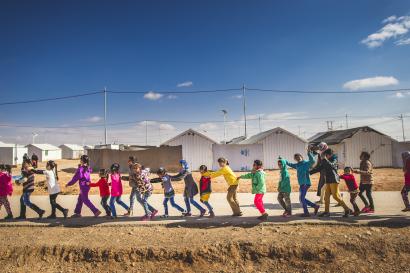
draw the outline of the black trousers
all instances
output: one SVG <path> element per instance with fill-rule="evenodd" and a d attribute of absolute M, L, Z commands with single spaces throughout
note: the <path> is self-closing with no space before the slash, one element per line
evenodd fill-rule
<path fill-rule="evenodd" d="M 372 195 L 372 184 L 360 184 L 359 188 L 360 192 L 359 191 L 359 196 L 367 208 L 368 207 L 369 207 L 374 210 L 374 203 Z M 365 191 L 366 193 L 366 197 L 363 194 Z M 366 200 L 366 198 L 367 197 L 368 200 Z"/>
<path fill-rule="evenodd" d="M 50 202 L 52 210 L 51 215 L 54 216 L 56 215 L 56 209 L 60 210 L 62 213 L 65 209 L 56 202 L 56 199 L 59 194 L 60 193 L 55 193 L 57 194 L 50 194 L 49 197 Z"/>
<path fill-rule="evenodd" d="M 110 196 L 102 196 L 101 198 L 101 202 L 100 202 L 102 207 L 103 207 L 105 211 L 107 216 L 110 216 L 111 214 L 111 209 L 109 205 L 108 204 L 108 198 L 109 200 Z"/>

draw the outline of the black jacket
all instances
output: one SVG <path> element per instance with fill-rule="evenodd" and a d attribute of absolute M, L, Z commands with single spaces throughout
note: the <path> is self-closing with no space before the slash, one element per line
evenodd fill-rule
<path fill-rule="evenodd" d="M 338 166 L 337 158 L 334 156 L 329 160 L 325 158 L 322 158 L 320 164 L 314 168 L 310 171 L 310 174 L 313 174 L 319 172 L 324 175 L 324 179 L 326 184 L 335 183 L 339 183 L 340 179 L 338 173 L 337 174 Z"/>

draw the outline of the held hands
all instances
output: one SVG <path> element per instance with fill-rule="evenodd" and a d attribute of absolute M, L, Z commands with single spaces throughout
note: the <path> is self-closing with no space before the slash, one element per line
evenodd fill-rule
<path fill-rule="evenodd" d="M 238 177 L 237 176 L 236 181 L 238 181 L 242 178 Z"/>

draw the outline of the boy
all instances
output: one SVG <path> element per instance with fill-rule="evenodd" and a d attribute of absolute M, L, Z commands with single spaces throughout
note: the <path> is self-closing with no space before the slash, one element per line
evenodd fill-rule
<path fill-rule="evenodd" d="M 356 202 L 356 198 L 357 198 L 359 192 L 358 189 L 358 185 L 356 181 L 355 177 L 353 174 L 353 169 L 350 167 L 346 167 L 344 168 L 344 172 L 345 173 L 340 176 L 341 179 L 345 180 L 347 186 L 350 194 L 350 201 L 354 209 L 354 216 L 359 216 L 360 212 L 359 208 Z"/>
<path fill-rule="evenodd" d="M 280 170 L 280 179 L 278 187 L 278 195 L 277 199 L 280 204 L 284 209 L 285 210 L 283 214 L 284 217 L 288 217 L 292 215 L 292 210 L 290 197 L 291 189 L 289 172 L 288 172 L 286 164 L 286 160 L 279 158 L 278 162 L 278 166 Z"/>
<path fill-rule="evenodd" d="M 372 195 L 373 179 L 373 166 L 370 160 L 370 153 L 366 152 L 362 152 L 360 156 L 360 169 L 353 170 L 355 174 L 360 174 L 359 196 L 365 205 L 365 206 L 362 210 L 363 213 L 374 213 L 374 203 Z M 367 201 L 363 194 L 366 190 Z"/>

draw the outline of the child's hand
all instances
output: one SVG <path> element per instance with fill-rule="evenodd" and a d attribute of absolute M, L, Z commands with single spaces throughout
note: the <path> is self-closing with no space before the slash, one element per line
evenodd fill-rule
<path fill-rule="evenodd" d="M 86 182 L 86 184 L 88 187 L 91 183 L 90 182 Z"/>
<path fill-rule="evenodd" d="M 239 181 L 240 179 L 240 177 L 238 177 L 237 176 L 236 181 Z"/>

